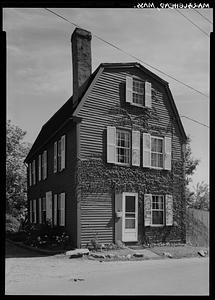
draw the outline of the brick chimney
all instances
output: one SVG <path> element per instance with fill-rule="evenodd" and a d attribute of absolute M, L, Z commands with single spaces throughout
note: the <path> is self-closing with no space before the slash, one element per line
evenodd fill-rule
<path fill-rule="evenodd" d="M 91 58 L 91 39 L 92 37 L 90 32 L 82 29 L 80 28 L 76 28 L 73 33 L 71 37 L 72 49 L 72 53 L 73 75 L 73 105 L 77 101 L 83 89 L 83 86 L 86 81 L 90 76 L 92 71 Z"/>

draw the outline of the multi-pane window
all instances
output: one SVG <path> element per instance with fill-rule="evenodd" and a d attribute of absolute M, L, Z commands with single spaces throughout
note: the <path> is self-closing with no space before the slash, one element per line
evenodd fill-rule
<path fill-rule="evenodd" d="M 45 150 L 42 155 L 42 178 L 45 179 L 47 178 L 47 150 Z"/>
<path fill-rule="evenodd" d="M 66 152 L 65 154 L 66 148 L 66 135 L 63 135 L 59 140 L 54 142 L 54 157 L 53 163 L 54 161 L 53 170 L 55 174 L 58 171 L 63 171 L 61 170 L 65 169 L 66 161 Z"/>
<path fill-rule="evenodd" d="M 46 222 L 46 197 L 43 197 L 42 200 L 42 223 L 45 224 Z"/>
<path fill-rule="evenodd" d="M 163 168 L 163 138 L 151 137 L 151 166 L 154 167 L 159 168 Z"/>
<path fill-rule="evenodd" d="M 133 103 L 138 104 L 142 106 L 144 106 L 144 82 L 139 81 L 137 80 L 133 80 Z"/>
<path fill-rule="evenodd" d="M 61 138 L 58 142 L 58 171 L 62 170 L 61 169 Z"/>
<path fill-rule="evenodd" d="M 60 193 L 62 194 L 58 195 L 58 225 L 61 226 L 65 226 L 65 193 Z"/>
<path fill-rule="evenodd" d="M 164 225 L 164 196 L 158 195 L 152 195 L 152 225 Z"/>
<path fill-rule="evenodd" d="M 33 185 L 32 184 L 32 165 L 33 164 L 29 163 L 29 167 L 28 171 L 29 177 L 29 186 Z"/>
<path fill-rule="evenodd" d="M 36 208 L 36 199 L 34 199 L 33 202 L 33 223 L 36 223 L 37 221 Z"/>
<path fill-rule="evenodd" d="M 130 134 L 129 132 L 121 130 L 117 130 L 116 135 L 116 161 L 119 163 L 129 165 L 130 163 L 130 151 L 131 147 Z"/>
<path fill-rule="evenodd" d="M 41 153 L 38 157 L 38 181 L 42 180 L 41 179 L 41 161 L 42 163 L 41 157 Z"/>
<path fill-rule="evenodd" d="M 32 172 L 33 184 L 36 184 L 36 164 L 35 160 L 33 160 L 32 167 Z"/>

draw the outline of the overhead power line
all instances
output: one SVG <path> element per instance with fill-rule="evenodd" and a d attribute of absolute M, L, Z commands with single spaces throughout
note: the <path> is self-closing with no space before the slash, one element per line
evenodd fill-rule
<path fill-rule="evenodd" d="M 203 30 L 191 20 L 183 14 L 180 10 L 176 9 L 174 10 L 176 11 L 180 14 L 191 23 L 196 27 L 203 33 L 207 36 L 210 37 L 208 33 Z"/>
<path fill-rule="evenodd" d="M 213 22 L 212 22 L 198 11 L 197 9 L 193 9 L 194 11 L 200 15 L 211 24 L 213 25 Z"/>
<path fill-rule="evenodd" d="M 170 77 L 175 80 L 186 86 L 207 97 L 209 97 L 205 94 L 204 94 L 201 92 L 181 82 L 169 75 L 168 75 L 162 71 L 158 70 L 160 69 L 155 68 L 132 55 L 126 52 L 113 44 L 108 42 L 105 40 L 94 34 L 93 34 L 95 37 L 110 45 L 119 50 L 125 53 L 146 64 L 160 72 L 161 72 L 169 77 Z M 49 11 L 59 17 L 73 25 L 77 27 L 81 27 L 80 26 L 72 22 L 60 15 L 56 13 L 49 9 L 45 8 L 45 10 Z M 182 115 L 179 116 L 182 118 L 186 118 L 192 121 L 208 128 L 210 127 L 198 121 L 186 116 Z"/>
<path fill-rule="evenodd" d="M 194 122 L 199 124 L 200 125 L 204 126 L 208 128 L 211 128 L 209 126 L 202 123 L 196 120 L 186 116 L 182 115 L 180 115 L 181 118 L 185 118 L 190 120 Z"/>
<path fill-rule="evenodd" d="M 171 75 L 168 75 L 168 74 L 153 66 L 147 63 L 133 55 L 127 52 L 115 45 L 92 33 L 93 35 L 93 36 L 107 44 L 122 52 L 138 61 L 139 61 L 157 71 L 163 74 L 177 82 L 198 93 L 202 95 L 207 98 L 209 98 L 210 97 L 206 94 L 200 91 L 185 83 L 177 79 Z M 52 13 L 62 19 L 68 22 L 74 26 L 79 27 L 83 27 L 70 21 L 64 17 L 49 9 L 45 8 L 44 9 Z"/>

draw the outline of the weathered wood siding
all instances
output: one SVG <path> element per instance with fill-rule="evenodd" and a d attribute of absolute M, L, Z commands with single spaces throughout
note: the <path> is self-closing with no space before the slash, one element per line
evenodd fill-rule
<path fill-rule="evenodd" d="M 117 69 L 115 70 L 103 71 L 83 106 L 78 115 L 83 118 L 81 125 L 80 143 L 81 157 L 83 159 L 87 159 L 92 156 L 103 156 L 104 152 L 105 142 L 104 144 L 105 135 L 104 131 L 108 125 L 114 125 L 122 116 L 122 114 L 114 114 L 113 109 L 116 107 L 121 107 L 125 108 L 125 87 L 126 75 L 134 75 L 138 78 L 144 80 L 149 79 L 152 84 L 152 107 L 156 110 L 159 121 L 155 120 L 149 121 L 149 125 L 157 125 L 165 127 L 167 131 L 167 136 L 172 136 L 172 147 L 173 159 L 181 159 L 181 144 L 179 131 L 176 122 L 171 119 L 173 113 L 170 107 L 170 104 L 163 86 L 154 80 L 155 79 L 145 77 L 138 69 L 131 71 L 130 69 L 121 71 Z M 126 108 L 129 113 L 133 115 L 141 115 L 141 108 L 127 106 Z"/>
<path fill-rule="evenodd" d="M 89 194 L 82 194 L 81 211 L 82 220 L 81 225 L 81 246 L 86 246 L 87 243 L 90 243 L 91 239 L 98 237 L 99 242 L 106 243 L 112 243 L 114 238 L 113 225 L 113 208 L 112 203 L 113 199 L 110 193 L 93 193 Z"/>
<path fill-rule="evenodd" d="M 80 127 L 80 156 L 81 160 L 87 160 L 91 158 L 99 158 L 106 162 L 106 129 L 108 125 L 118 126 L 125 115 L 118 108 L 122 108 L 128 112 L 131 116 L 142 116 L 144 109 L 125 103 L 125 90 L 126 76 L 133 75 L 140 79 L 150 81 L 152 85 L 152 108 L 154 109 L 156 117 L 149 120 L 149 126 L 154 127 L 150 134 L 158 133 L 156 126 L 162 128 L 162 135 L 168 136 L 172 138 L 172 162 L 182 160 L 182 141 L 178 126 L 174 118 L 174 114 L 164 86 L 159 82 L 152 78 L 148 78 L 143 72 L 138 69 L 105 69 L 100 76 L 87 97 L 77 116 L 83 118 Z M 81 235 L 82 243 L 86 244 L 92 237 L 96 230 L 99 234 L 99 240 L 105 242 L 110 242 L 114 241 L 115 222 L 109 222 L 112 215 L 112 202 L 106 193 L 97 195 L 92 194 L 81 198 Z M 168 228 L 164 229 L 149 228 L 144 232 L 148 237 L 157 235 L 160 236 L 162 231 L 164 236 L 169 235 L 169 239 L 180 239 L 175 232 Z M 173 182 L 173 196 L 176 200 L 176 195 L 180 197 L 181 190 L 177 180 Z M 143 214 L 139 210 L 139 236 L 141 237 L 144 230 L 143 219 Z M 149 188 L 159 193 L 160 191 L 154 182 L 154 186 Z M 142 166 L 142 152 L 141 154 L 141 164 L 140 169 L 145 170 Z M 130 129 L 129 123 L 122 125 Z M 141 129 L 137 119 L 135 124 Z M 141 137 L 141 153 L 142 151 L 142 135 Z M 153 170 L 154 175 L 157 170 Z"/>
<path fill-rule="evenodd" d="M 54 202 L 54 194 L 65 193 L 65 227 L 67 231 L 72 237 L 73 245 L 76 246 L 77 238 L 77 213 L 76 190 L 75 172 L 76 164 L 76 129 L 75 125 L 68 124 L 53 137 L 35 157 L 32 158 L 36 160 L 36 185 L 32 185 L 28 190 L 28 199 L 37 199 L 37 217 L 38 215 L 38 198 L 45 197 L 46 192 L 52 191 L 53 200 Z M 66 162 L 65 169 L 59 172 L 55 173 L 53 172 L 54 164 L 53 158 L 54 156 L 54 142 L 59 139 L 62 135 L 66 135 Z M 38 154 L 41 154 L 45 150 L 47 150 L 47 178 L 38 182 Z"/>

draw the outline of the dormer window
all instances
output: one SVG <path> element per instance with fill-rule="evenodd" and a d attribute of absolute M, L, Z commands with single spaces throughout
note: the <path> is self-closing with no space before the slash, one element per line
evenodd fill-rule
<path fill-rule="evenodd" d="M 151 83 L 148 81 L 144 81 L 134 78 L 130 76 L 126 76 L 126 102 L 131 104 L 132 105 L 142 107 L 147 107 L 151 108 L 151 101 L 152 103 L 151 96 Z"/>

